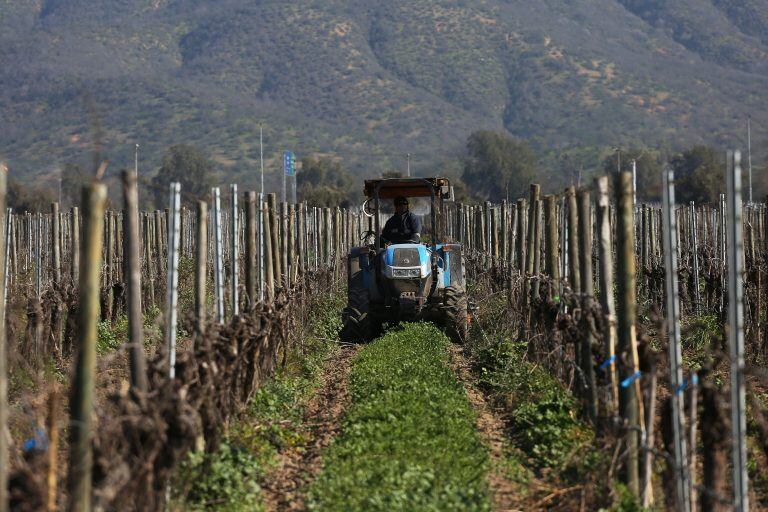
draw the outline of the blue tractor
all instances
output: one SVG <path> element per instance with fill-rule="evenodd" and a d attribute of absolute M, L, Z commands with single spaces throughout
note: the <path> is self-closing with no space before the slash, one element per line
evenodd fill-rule
<path fill-rule="evenodd" d="M 348 259 L 348 304 L 342 313 L 343 325 L 340 338 L 344 342 L 366 341 L 381 335 L 384 323 L 421 320 L 430 321 L 441 327 L 456 343 L 462 343 L 467 337 L 470 311 L 466 294 L 462 248 L 460 244 L 447 242 L 445 235 L 445 203 L 452 200 L 452 188 L 447 178 L 398 178 L 366 180 L 364 191 L 367 198 L 363 208 L 366 214 L 373 219 L 373 226 L 363 234 L 362 241 L 371 243 L 352 249 Z M 414 198 L 421 206 L 429 208 L 429 216 L 418 243 L 389 243 L 381 237 L 380 208 L 397 197 Z"/>

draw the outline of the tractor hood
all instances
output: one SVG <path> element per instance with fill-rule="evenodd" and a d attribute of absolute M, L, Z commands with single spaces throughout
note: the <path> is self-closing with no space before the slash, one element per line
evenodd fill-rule
<path fill-rule="evenodd" d="M 383 256 L 384 261 L 383 272 L 386 277 L 391 279 L 406 278 L 424 278 L 431 274 L 431 260 L 429 248 L 421 244 L 394 244 L 387 247 Z"/>

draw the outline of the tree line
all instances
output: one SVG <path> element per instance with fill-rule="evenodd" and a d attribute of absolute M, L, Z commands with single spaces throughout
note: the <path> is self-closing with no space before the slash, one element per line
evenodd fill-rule
<path fill-rule="evenodd" d="M 530 183 L 537 182 L 551 185 L 582 185 L 594 173 L 629 171 L 636 164 L 638 200 L 658 203 L 661 199 L 661 170 L 668 165 L 675 171 L 678 200 L 682 202 L 713 203 L 717 201 L 724 181 L 725 152 L 706 145 L 695 145 L 668 158 L 659 150 L 641 148 L 607 151 L 594 167 L 586 170 L 566 158 L 558 169 L 542 164 L 542 158 L 529 143 L 507 133 L 483 130 L 474 132 L 468 137 L 464 154 L 458 156 L 449 169 L 435 168 L 431 175 L 446 175 L 453 180 L 456 200 L 467 202 L 513 200 L 526 195 Z M 143 196 L 144 206 L 164 208 L 167 202 L 168 185 L 177 180 L 189 197 L 205 197 L 216 181 L 215 165 L 199 148 L 185 144 L 168 147 L 153 177 L 144 180 L 143 187 L 150 192 Z M 363 179 L 375 176 L 358 176 L 345 167 L 338 157 L 309 155 L 301 158 L 296 178 L 297 197 L 314 205 L 351 207 L 362 202 Z M 62 166 L 59 190 L 50 182 L 29 184 L 10 178 L 8 183 L 8 204 L 16 211 L 49 211 L 50 203 L 60 199 L 64 206 L 79 204 L 82 185 L 90 181 L 93 174 L 77 163 L 67 163 Z M 755 199 L 760 200 L 768 191 L 768 179 L 766 166 L 754 166 L 753 173 Z M 402 171 L 394 169 L 375 177 L 403 177 Z"/>

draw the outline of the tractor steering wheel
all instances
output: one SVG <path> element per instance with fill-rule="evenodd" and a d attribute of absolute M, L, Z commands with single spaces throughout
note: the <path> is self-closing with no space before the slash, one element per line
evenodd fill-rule
<path fill-rule="evenodd" d="M 364 202 L 361 209 L 364 215 L 365 215 L 370 218 L 372 218 L 375 214 L 375 210 L 373 206 L 372 207 L 371 202 L 373 198 L 369 198 L 364 201 Z"/>

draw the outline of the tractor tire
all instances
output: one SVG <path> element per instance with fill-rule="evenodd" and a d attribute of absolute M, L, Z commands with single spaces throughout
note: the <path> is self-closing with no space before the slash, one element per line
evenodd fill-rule
<path fill-rule="evenodd" d="M 364 342 L 371 339 L 372 332 L 369 314 L 369 300 L 368 291 L 364 284 L 363 275 L 358 258 L 350 258 L 348 266 L 348 303 L 342 314 L 342 328 L 340 332 L 340 341 L 344 343 L 351 343 Z"/>
<path fill-rule="evenodd" d="M 469 331 L 468 308 L 468 300 L 465 291 L 454 287 L 449 287 L 444 290 L 444 300 L 440 307 L 441 322 L 446 333 L 453 342 L 458 344 L 462 344 L 467 340 Z"/>
<path fill-rule="evenodd" d="M 348 305 L 342 313 L 342 328 L 340 332 L 340 340 L 344 343 L 356 343 L 369 341 L 372 336 L 372 328 L 368 310 L 368 296 L 366 290 L 354 289 L 349 289 Z"/>

